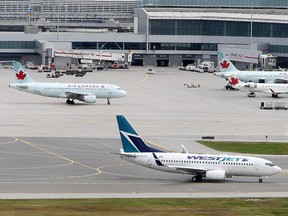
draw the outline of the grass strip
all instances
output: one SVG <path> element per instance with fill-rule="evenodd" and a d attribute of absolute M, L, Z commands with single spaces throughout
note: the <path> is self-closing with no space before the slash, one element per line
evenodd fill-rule
<path fill-rule="evenodd" d="M 228 152 L 246 153 L 253 154 L 262 154 L 281 155 L 288 155 L 288 143 L 270 142 L 240 142 L 220 141 L 197 141 L 200 143 L 208 147 L 219 151 Z"/>
<path fill-rule="evenodd" d="M 20 200 L 0 200 L 0 215 L 8 216 L 12 215 L 31 216 L 29 215 L 45 216 L 49 215 L 80 216 L 94 216 L 103 215 L 107 216 L 114 215 L 127 216 L 131 215 L 136 216 L 142 216 L 147 215 L 151 216 L 162 215 L 184 216 L 191 215 L 223 215 L 227 216 L 248 215 L 287 215 L 288 209 L 288 198 L 249 198 L 209 199 L 166 198 L 164 199 L 150 198 L 152 199 L 74 199 Z"/>

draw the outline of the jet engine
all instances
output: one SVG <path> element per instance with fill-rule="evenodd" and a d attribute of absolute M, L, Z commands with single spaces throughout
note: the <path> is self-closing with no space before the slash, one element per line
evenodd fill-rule
<path fill-rule="evenodd" d="M 87 103 L 95 103 L 96 101 L 96 96 L 94 95 L 87 95 L 83 97 L 83 101 Z"/>
<path fill-rule="evenodd" d="M 226 178 L 225 171 L 223 170 L 210 170 L 206 172 L 206 179 L 209 180 L 225 180 Z"/>
<path fill-rule="evenodd" d="M 256 88 L 257 86 L 257 84 L 253 82 L 248 82 L 247 84 L 246 82 L 244 86 L 247 88 Z"/>

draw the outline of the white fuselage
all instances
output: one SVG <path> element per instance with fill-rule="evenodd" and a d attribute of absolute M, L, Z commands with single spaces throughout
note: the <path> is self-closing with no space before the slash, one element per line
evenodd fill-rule
<path fill-rule="evenodd" d="M 270 176 L 280 172 L 281 168 L 272 164 L 271 162 L 265 159 L 254 157 L 241 156 L 233 155 L 205 155 L 178 153 L 163 153 L 156 152 L 154 153 L 124 153 L 127 155 L 133 155 L 133 157 L 129 156 L 121 155 L 122 158 L 133 163 L 146 167 L 162 171 L 194 175 L 197 173 L 189 172 L 189 169 L 198 170 L 221 170 L 225 171 L 226 177 L 239 176 L 255 176 L 257 177 Z M 161 165 L 157 164 L 153 154 L 155 154 L 161 163 Z M 187 171 L 184 169 L 187 168 Z"/>
<path fill-rule="evenodd" d="M 257 83 L 250 82 L 246 83 L 241 83 L 234 85 L 234 87 L 240 89 L 251 92 L 260 92 L 269 93 L 269 94 L 273 93 L 272 91 L 276 92 L 277 93 L 288 93 L 288 84 L 284 84 L 268 83 Z"/>
<path fill-rule="evenodd" d="M 96 84 L 74 83 L 48 83 L 32 82 L 27 83 L 20 83 L 10 84 L 9 86 L 16 89 L 27 92 L 43 96 L 52 97 L 62 98 L 66 98 L 69 96 L 69 92 L 84 94 L 94 95 L 98 98 L 116 98 L 125 96 L 127 93 L 119 87 L 115 85 L 109 84 Z"/>
<path fill-rule="evenodd" d="M 244 82 L 252 82 L 259 83 L 263 82 L 268 83 L 281 82 L 281 80 L 288 80 L 288 72 L 274 71 L 230 71 L 228 72 L 216 72 L 214 73 L 215 75 L 223 78 L 227 78 L 227 75 L 231 76 L 231 75 L 235 76 L 240 80 Z"/>

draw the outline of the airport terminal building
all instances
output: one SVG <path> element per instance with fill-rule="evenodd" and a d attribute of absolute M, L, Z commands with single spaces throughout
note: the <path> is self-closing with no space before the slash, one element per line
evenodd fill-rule
<path fill-rule="evenodd" d="M 64 57 L 54 56 L 54 51 L 92 53 L 105 51 L 126 53 L 130 52 L 134 53 L 133 65 L 172 66 L 186 65 L 190 63 L 199 63 L 205 60 L 217 62 L 217 51 L 222 50 L 231 55 L 233 61 L 257 64 L 259 54 L 270 53 L 277 57 L 278 66 L 288 67 L 288 0 L 278 0 L 273 1 L 263 0 L 220 0 L 216 1 L 212 0 L 111 0 L 104 1 L 96 0 L 77 1 L 71 0 L 44 0 L 18 1 L 0 0 L 0 60 L 15 59 L 23 61 L 32 60 L 38 64 L 46 64 L 53 58 L 58 65 L 65 65 L 75 60 L 71 57 Z"/>

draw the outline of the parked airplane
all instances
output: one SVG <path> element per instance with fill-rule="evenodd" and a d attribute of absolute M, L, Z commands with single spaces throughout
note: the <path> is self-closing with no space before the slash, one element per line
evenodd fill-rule
<path fill-rule="evenodd" d="M 225 55 L 223 52 L 218 52 L 218 59 L 220 70 L 220 72 L 215 72 L 214 75 L 218 76 L 227 80 L 230 77 L 234 76 L 238 77 L 238 79 L 244 82 L 266 83 L 288 83 L 288 72 L 282 71 L 239 71 L 233 64 Z M 232 87 L 228 84 L 225 89 L 228 89 Z"/>
<path fill-rule="evenodd" d="M 262 177 L 274 175 L 281 172 L 281 168 L 275 165 L 270 161 L 261 158 L 239 155 L 229 155 L 219 154 L 215 155 L 205 154 L 191 154 L 184 148 L 181 153 L 170 153 L 148 146 L 123 115 L 116 115 L 123 148 L 120 151 L 121 158 L 136 164 L 153 169 L 167 172 L 192 175 L 192 182 L 200 182 L 204 176 L 208 180 L 224 180 L 233 176 L 252 176 L 259 177 L 259 183 L 262 183 Z"/>
<path fill-rule="evenodd" d="M 127 93 L 118 86 L 111 84 L 97 84 L 75 83 L 45 83 L 35 82 L 29 75 L 25 70 L 23 66 L 18 61 L 13 61 L 12 65 L 14 69 L 17 80 L 15 84 L 10 84 L 9 87 L 13 88 L 30 93 L 49 97 L 66 98 L 66 104 L 74 104 L 74 100 L 78 100 L 87 103 L 95 103 L 97 98 L 107 99 L 107 104 L 110 105 L 110 99 L 115 98 L 124 97 Z"/>
<path fill-rule="evenodd" d="M 230 82 L 233 88 L 244 90 L 249 92 L 248 95 L 248 97 L 255 97 L 256 95 L 255 91 L 256 92 L 261 92 L 265 93 L 270 94 L 273 96 L 271 97 L 277 98 L 279 94 L 288 94 L 288 84 L 267 83 L 263 83 L 245 82 L 241 82 L 236 76 L 229 78 L 229 82 Z"/>

